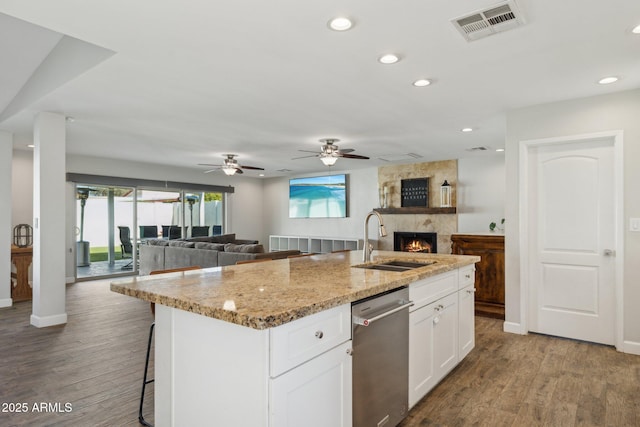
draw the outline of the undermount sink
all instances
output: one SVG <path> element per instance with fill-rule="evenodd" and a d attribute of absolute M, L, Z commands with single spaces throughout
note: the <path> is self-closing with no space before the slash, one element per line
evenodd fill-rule
<path fill-rule="evenodd" d="M 354 267 L 368 269 L 380 270 L 387 271 L 402 272 L 431 265 L 436 263 L 436 261 L 416 262 L 394 260 L 375 264 L 361 265 L 354 266 Z"/>

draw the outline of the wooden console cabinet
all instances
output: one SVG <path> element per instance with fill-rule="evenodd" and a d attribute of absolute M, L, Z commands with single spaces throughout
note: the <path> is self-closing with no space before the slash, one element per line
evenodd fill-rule
<path fill-rule="evenodd" d="M 16 266 L 16 273 L 11 272 L 11 297 L 13 302 L 32 300 L 32 289 L 28 282 L 29 268 L 32 262 L 32 247 L 26 247 L 22 248 L 12 245 L 11 248 L 11 263 Z M 13 283 L 15 280 L 15 286 Z"/>
<path fill-rule="evenodd" d="M 452 245 L 452 254 L 461 255 L 475 255 L 481 257 L 481 261 L 476 264 L 475 297 L 475 315 L 504 319 L 505 315 L 504 305 L 505 301 L 505 267 L 504 244 L 504 234 L 455 234 L 451 235 Z"/>

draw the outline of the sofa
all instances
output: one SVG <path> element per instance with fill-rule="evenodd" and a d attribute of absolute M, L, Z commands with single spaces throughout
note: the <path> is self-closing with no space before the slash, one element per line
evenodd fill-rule
<path fill-rule="evenodd" d="M 267 258 L 268 259 L 280 259 L 300 254 L 300 250 L 293 250 L 270 252 L 265 252 L 264 248 L 258 241 L 237 239 L 234 233 L 216 236 L 198 237 L 186 239 L 167 240 L 163 239 L 150 239 L 139 247 L 140 275 L 147 275 L 152 271 L 170 269 L 196 265 L 204 268 L 231 265 L 235 265 L 237 261 Z"/>

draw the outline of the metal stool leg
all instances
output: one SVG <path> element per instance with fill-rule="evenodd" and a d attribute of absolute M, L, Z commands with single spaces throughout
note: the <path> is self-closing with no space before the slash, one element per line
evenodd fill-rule
<path fill-rule="evenodd" d="M 140 423 L 141 424 L 148 427 L 153 427 L 153 425 L 149 423 L 144 419 L 143 414 L 143 408 L 146 385 L 154 381 L 154 379 L 147 380 L 150 354 L 152 341 L 155 322 L 151 324 L 149 334 L 144 373 L 140 402 L 138 418 Z"/>

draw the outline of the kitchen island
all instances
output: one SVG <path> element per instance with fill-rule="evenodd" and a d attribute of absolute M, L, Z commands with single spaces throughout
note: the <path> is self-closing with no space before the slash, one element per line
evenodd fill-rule
<path fill-rule="evenodd" d="M 408 285 L 411 298 L 421 301 L 414 313 L 425 311 L 436 302 L 433 311 L 439 318 L 431 324 L 438 324 L 446 309 L 438 301 L 455 296 L 455 312 L 448 315 L 455 323 L 455 362 L 439 372 L 447 372 L 460 360 L 459 341 L 458 291 L 474 281 L 460 279 L 462 273 L 469 276 L 479 257 L 374 251 L 370 265 L 393 259 L 419 262 L 436 261 L 431 265 L 404 272 L 381 271 L 356 267 L 362 264 L 360 252 L 352 251 L 154 276 L 138 277 L 112 282 L 111 290 L 156 303 L 155 374 L 155 425 L 308 426 L 351 426 L 351 368 L 349 355 L 351 335 L 351 303 Z M 414 368 L 414 386 L 424 393 L 426 380 L 433 382 L 438 375 L 429 375 L 423 382 L 425 368 Z M 414 354 L 427 348 L 421 344 L 413 349 Z"/>

